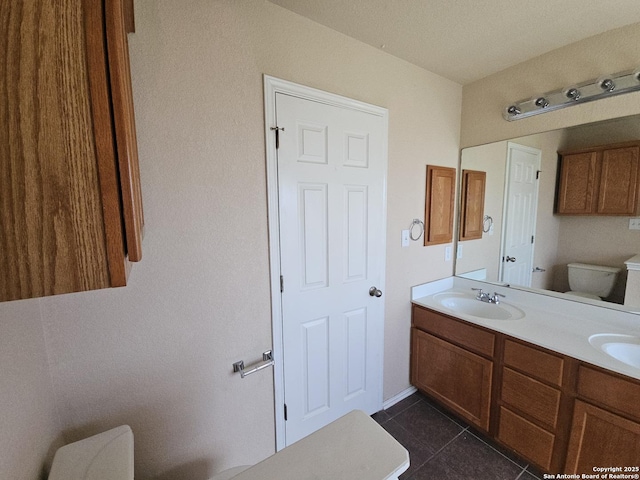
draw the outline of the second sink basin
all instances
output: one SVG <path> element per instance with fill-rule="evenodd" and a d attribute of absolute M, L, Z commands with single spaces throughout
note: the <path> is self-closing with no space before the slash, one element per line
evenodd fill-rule
<path fill-rule="evenodd" d="M 601 350 L 609 356 L 630 366 L 640 368 L 640 337 L 622 334 L 597 334 L 589 337 L 589 342 L 595 347 Z"/>
<path fill-rule="evenodd" d="M 523 311 L 513 306 L 503 302 L 499 304 L 493 304 L 482 302 L 477 299 L 473 295 L 460 292 L 445 292 L 436 294 L 432 297 L 444 307 L 453 311 L 459 313 L 490 320 L 515 320 L 523 318 L 525 315 Z"/>

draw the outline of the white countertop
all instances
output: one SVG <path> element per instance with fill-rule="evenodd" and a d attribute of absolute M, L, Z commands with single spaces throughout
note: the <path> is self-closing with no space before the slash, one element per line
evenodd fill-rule
<path fill-rule="evenodd" d="M 553 294 L 548 295 L 504 287 L 493 284 L 456 277 L 451 277 L 446 279 L 417 286 L 412 288 L 412 303 L 441 312 L 575 358 L 579 360 L 635 378 L 640 380 L 640 369 L 632 367 L 609 356 L 589 343 L 589 336 L 596 334 L 622 334 L 640 336 L 640 315 L 623 311 L 621 309 L 598 306 L 596 301 L 589 304 L 565 299 Z M 470 288 L 480 288 L 492 294 L 496 292 L 505 295 L 504 302 L 519 308 L 526 313 L 525 318 L 513 320 L 499 320 L 485 319 L 457 312 L 447 308 L 433 298 L 434 294 L 450 291 L 472 293 Z"/>
<path fill-rule="evenodd" d="M 358 480 L 380 480 L 395 479 L 409 467 L 409 456 L 407 450 L 370 417 L 360 410 L 354 410 L 330 424 L 280 451 L 234 477 L 233 480 L 337 480 L 341 479 Z"/>

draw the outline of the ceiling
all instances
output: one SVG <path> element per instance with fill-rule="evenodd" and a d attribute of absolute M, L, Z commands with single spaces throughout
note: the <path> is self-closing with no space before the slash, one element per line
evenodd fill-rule
<path fill-rule="evenodd" d="M 268 0 L 274 3 L 328 27 L 458 83 L 464 85 L 550 51 L 600 33 L 634 23 L 640 22 L 640 2 L 636 0 L 602 0 L 598 1 L 580 0 Z"/>

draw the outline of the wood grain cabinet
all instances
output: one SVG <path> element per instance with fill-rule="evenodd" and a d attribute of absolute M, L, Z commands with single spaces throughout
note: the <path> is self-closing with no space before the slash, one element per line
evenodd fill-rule
<path fill-rule="evenodd" d="M 412 383 L 423 391 L 429 394 L 471 423 L 488 432 L 489 427 L 493 364 L 491 359 L 478 354 L 482 353 L 491 355 L 493 351 L 493 334 L 441 315 L 414 306 L 414 326 L 412 330 L 412 352 L 411 375 Z"/>
<path fill-rule="evenodd" d="M 564 358 L 532 346 L 506 339 L 504 345 L 501 388 L 498 402 L 499 408 L 499 421 L 497 439 L 546 470 L 562 467 L 562 459 L 553 453 L 558 451 L 556 438 L 560 430 L 559 419 L 562 394 L 561 388 L 565 363 Z"/>
<path fill-rule="evenodd" d="M 412 314 L 411 381 L 417 388 L 472 424 L 478 427 L 497 442 L 515 452 L 545 472 L 573 474 L 594 474 L 594 466 L 640 467 L 640 380 L 617 374 L 523 341 L 413 304 Z"/>
<path fill-rule="evenodd" d="M 0 68 L 0 270 L 0 301 L 12 300 L 125 285 L 132 262 L 140 260 L 143 219 L 126 29 L 132 27 L 132 0 L 34 0 L 1 3 L 2 44 L 6 46 Z"/>
<path fill-rule="evenodd" d="M 481 239 L 483 235 L 484 205 L 485 199 L 486 172 L 482 171 L 462 170 L 462 194 L 460 216 L 460 225 L 459 240 L 463 241 L 468 240 Z"/>
<path fill-rule="evenodd" d="M 558 185 L 556 210 L 558 214 L 575 215 L 623 215 L 630 216 L 638 214 L 640 181 L 640 144 L 635 142 L 560 153 L 560 169 Z"/>
<path fill-rule="evenodd" d="M 586 366 L 580 366 L 577 391 L 578 398 L 575 403 L 565 471 L 574 474 L 592 473 L 594 467 L 611 466 L 640 468 L 640 382 L 638 381 Z M 635 474 L 640 473 L 636 470 L 626 473 Z"/>
<path fill-rule="evenodd" d="M 453 225 L 455 198 L 456 180 L 456 169 L 447 167 L 427 165 L 425 209 L 425 223 L 424 246 L 448 243 L 452 242 L 453 238 Z"/>

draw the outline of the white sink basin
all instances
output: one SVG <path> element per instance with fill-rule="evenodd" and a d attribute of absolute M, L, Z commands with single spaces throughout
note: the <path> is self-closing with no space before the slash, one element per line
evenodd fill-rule
<path fill-rule="evenodd" d="M 630 366 L 640 368 L 640 337 L 631 335 L 617 334 L 596 334 L 588 338 L 592 346 L 601 350 L 608 355 L 613 358 Z"/>
<path fill-rule="evenodd" d="M 524 317 L 525 313 L 518 308 L 503 302 L 499 304 L 492 304 L 480 301 L 473 295 L 460 292 L 443 292 L 433 296 L 434 299 L 444 307 L 456 313 L 464 314 L 480 318 L 492 320 L 516 320 Z"/>

